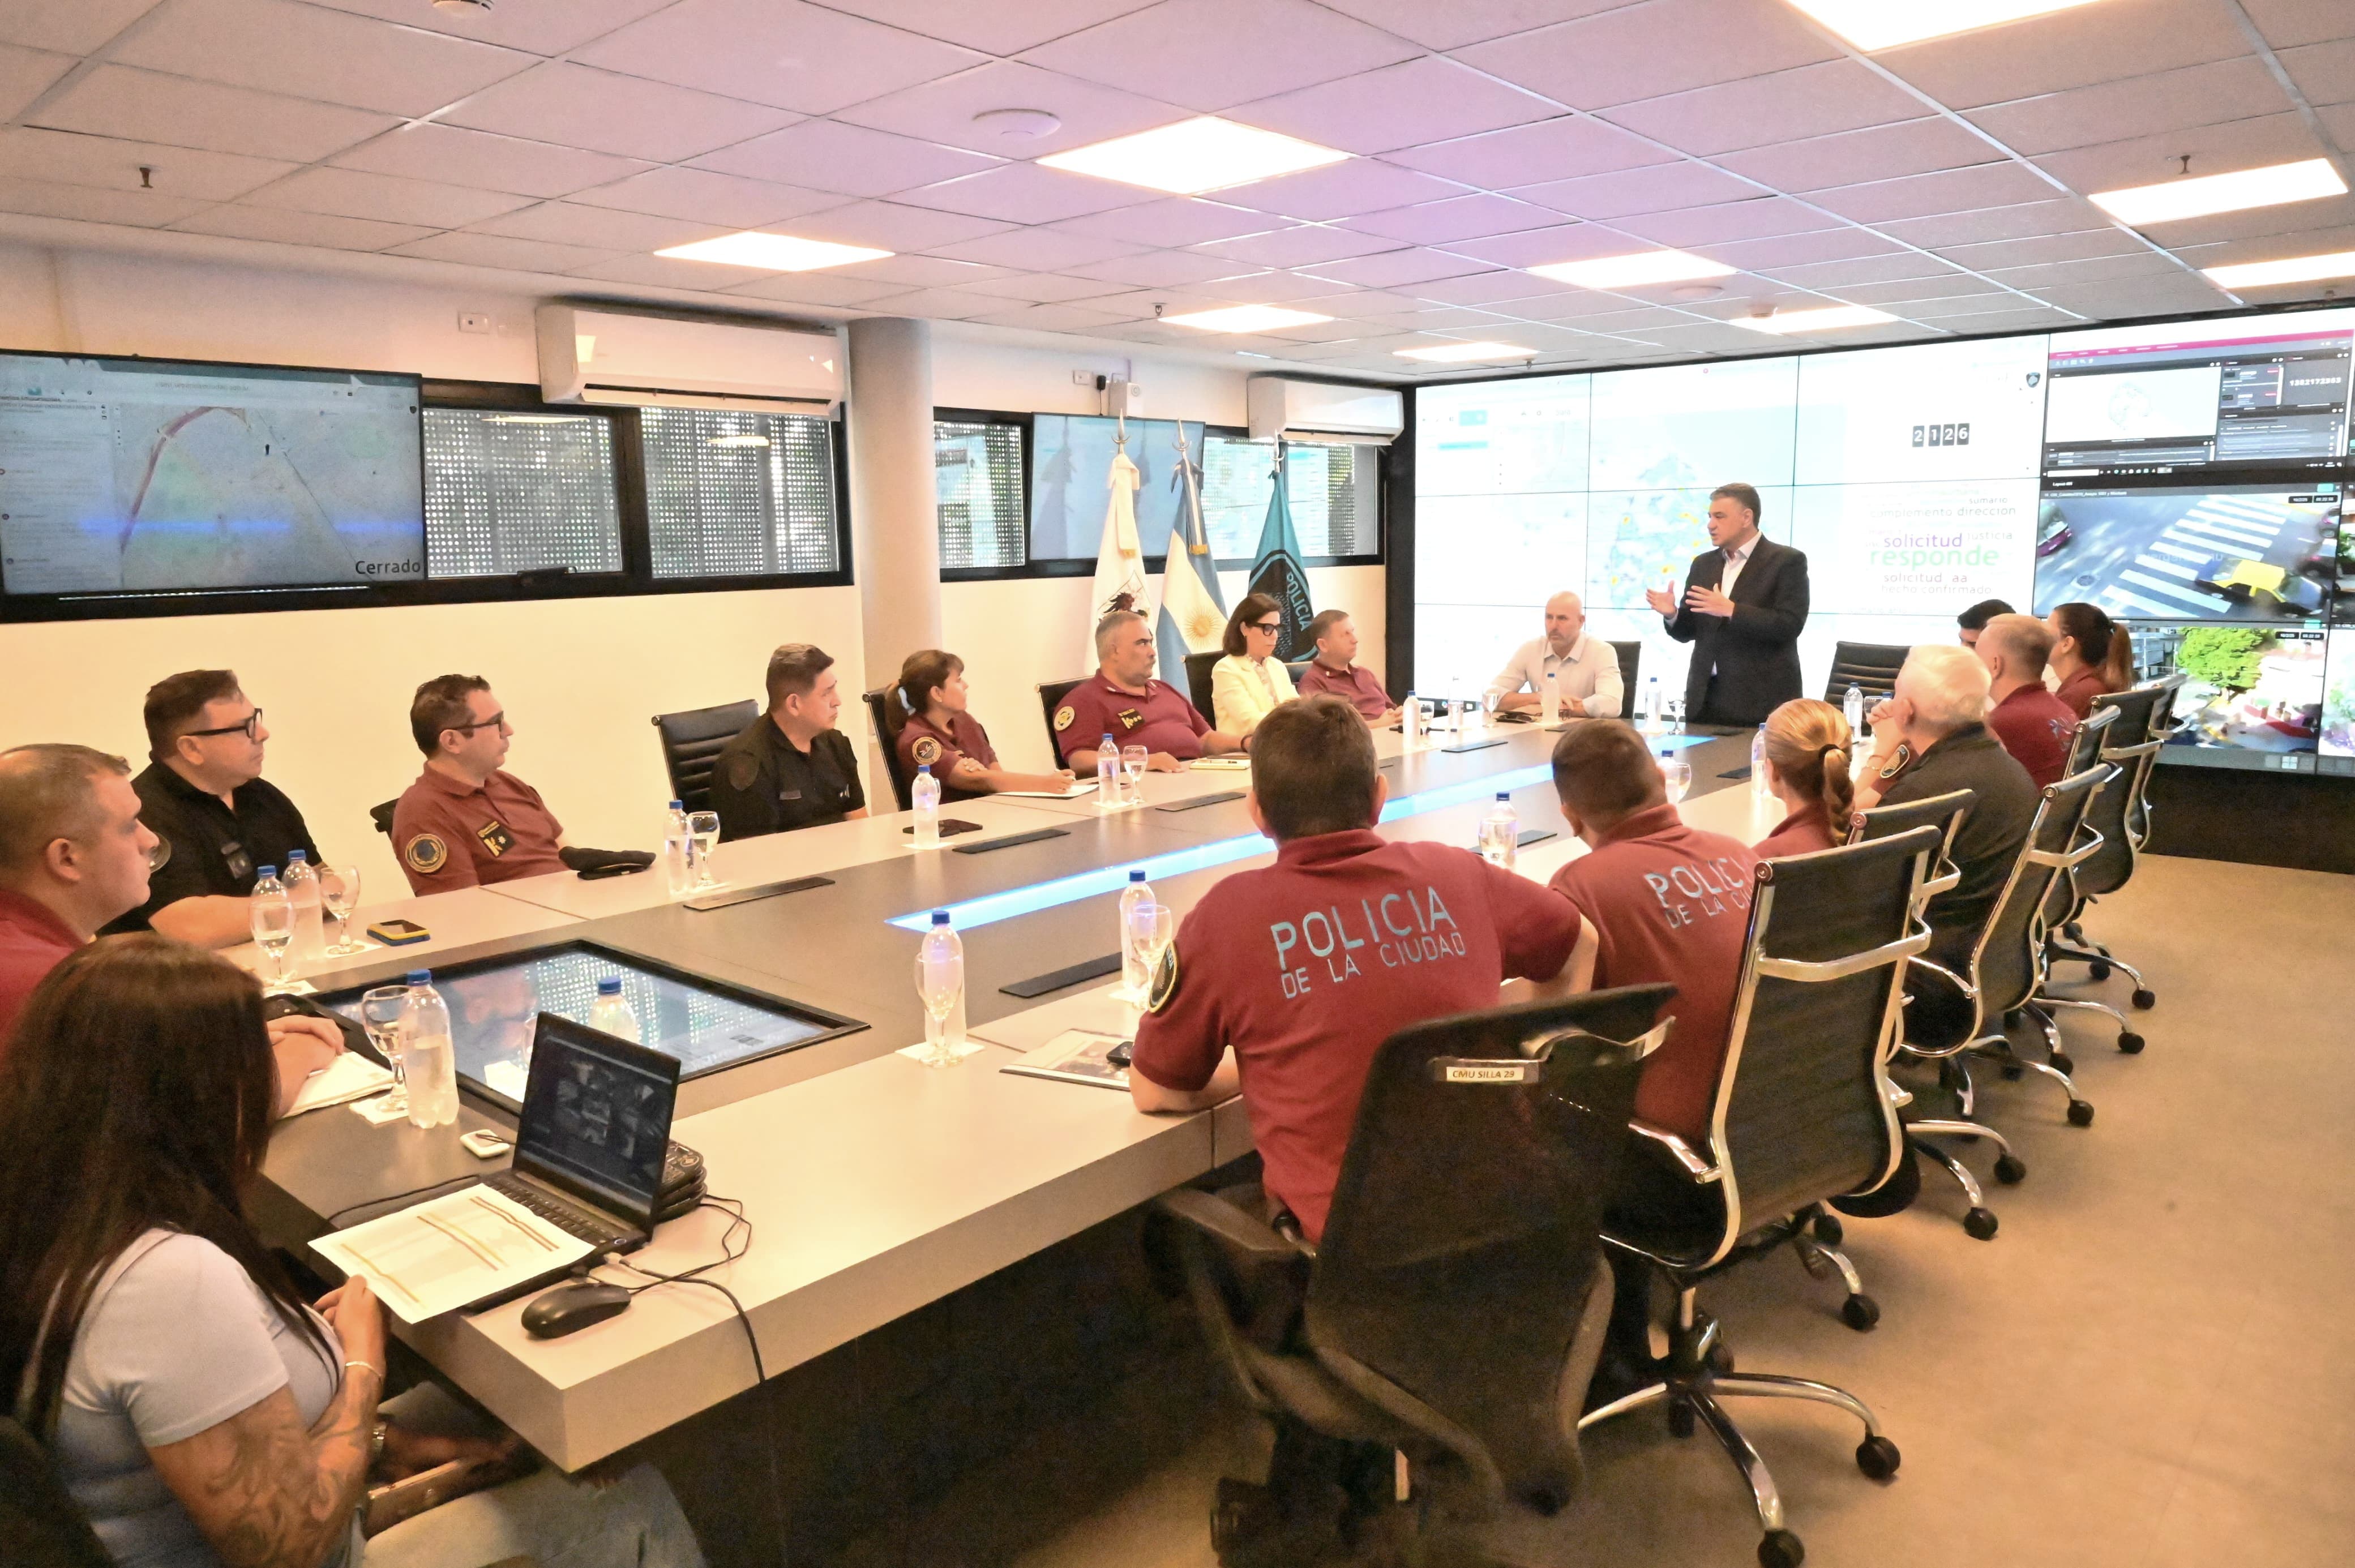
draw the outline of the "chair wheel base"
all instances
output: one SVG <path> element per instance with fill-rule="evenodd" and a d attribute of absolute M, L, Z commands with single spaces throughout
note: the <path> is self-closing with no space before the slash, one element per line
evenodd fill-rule
<path fill-rule="evenodd" d="M 2072 1056 L 2062 1051 L 2051 1053 L 2050 1063 L 2054 1069 L 2062 1073 L 2074 1075 L 2075 1064 Z"/>
<path fill-rule="evenodd" d="M 1902 1456 L 1897 1446 L 1887 1437 L 1876 1435 L 1864 1439 L 1856 1451 L 1856 1461 L 1860 1471 L 1870 1478 L 1879 1481 L 1888 1480 L 1895 1475 L 1902 1462 Z"/>
<path fill-rule="evenodd" d="M 2121 1032 L 2116 1040 L 2117 1048 L 2122 1053 L 2132 1055 L 2138 1054 L 2145 1049 L 2146 1043 L 2145 1038 L 2136 1031 L 2129 1030 Z"/>
<path fill-rule="evenodd" d="M 2088 1102 L 2080 1099 L 2071 1101 L 2068 1107 L 2067 1119 L 2071 1125 L 2082 1127 L 2091 1125 L 2094 1117 L 2094 1107 Z"/>
<path fill-rule="evenodd" d="M 1756 1552 L 1762 1568 L 1797 1568 L 1805 1562 L 1805 1547 L 1799 1537 L 1786 1530 L 1776 1530 L 1768 1532 L 1762 1540 Z"/>
<path fill-rule="evenodd" d="M 2015 1185 L 2023 1180 L 2028 1172 L 2027 1165 L 2016 1157 L 2007 1154 L 1997 1160 L 1994 1169 L 1997 1179 L 2006 1185 Z"/>
<path fill-rule="evenodd" d="M 2137 1010 L 2147 1010 L 2154 1007 L 2157 999 L 2154 992 L 2147 987 L 2138 987 L 2133 993 L 2131 998 L 2132 1006 Z"/>
<path fill-rule="evenodd" d="M 1992 1239 L 1998 1233 L 1998 1221 L 1997 1214 L 1983 1207 L 1973 1207 L 1964 1217 L 1963 1227 L 1972 1238 L 1984 1241 Z"/>
<path fill-rule="evenodd" d="M 1844 1322 L 1857 1332 L 1867 1332 L 1876 1327 L 1881 1314 L 1877 1303 L 1869 1296 L 1859 1294 L 1849 1296 L 1842 1304 L 1841 1316 Z"/>
<path fill-rule="evenodd" d="M 2094 962 L 2088 966 L 2092 979 L 2098 982 L 2107 979 L 2112 972 L 2111 965 L 2103 962 Z"/>
<path fill-rule="evenodd" d="M 1814 1240 L 1828 1247 L 1838 1247 L 1843 1243 L 1844 1229 L 1840 1220 L 1828 1212 L 1816 1215 L 1810 1223 Z"/>
<path fill-rule="evenodd" d="M 1667 1425 L 1672 1436 L 1687 1439 L 1694 1435 L 1697 1418 L 1693 1409 L 1680 1401 L 1671 1398 L 1667 1407 Z"/>
<path fill-rule="evenodd" d="M 2000 1071 L 2002 1078 L 2007 1081 L 2018 1081 L 2023 1076 L 2025 1069 L 2018 1063 L 2007 1062 L 2002 1064 Z"/>

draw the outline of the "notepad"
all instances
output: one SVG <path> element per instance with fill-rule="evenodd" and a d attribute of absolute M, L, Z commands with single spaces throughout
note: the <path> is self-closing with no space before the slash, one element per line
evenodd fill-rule
<path fill-rule="evenodd" d="M 290 1116 L 320 1108 L 346 1104 L 389 1090 L 394 1081 L 391 1071 L 354 1051 L 342 1051 L 329 1067 L 307 1079 L 285 1115 Z"/>
<path fill-rule="evenodd" d="M 313 1249 L 347 1275 L 362 1275 L 389 1310 L 406 1323 L 417 1324 L 564 1270 L 595 1252 L 591 1243 L 557 1228 L 489 1186 L 475 1185 L 314 1241 Z"/>

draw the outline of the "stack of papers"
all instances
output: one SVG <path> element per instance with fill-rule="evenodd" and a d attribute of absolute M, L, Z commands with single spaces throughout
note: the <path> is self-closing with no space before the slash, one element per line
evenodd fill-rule
<path fill-rule="evenodd" d="M 285 1114 L 290 1116 L 319 1108 L 345 1104 L 377 1094 L 391 1087 L 394 1078 L 389 1070 L 354 1051 L 346 1051 L 338 1055 L 330 1066 L 308 1079 Z"/>
<path fill-rule="evenodd" d="M 405 1323 L 418 1323 L 565 1270 L 595 1251 L 589 1243 L 556 1228 L 491 1187 L 477 1185 L 345 1230 L 313 1243 L 314 1250 L 348 1275 L 364 1275 L 387 1307 Z"/>

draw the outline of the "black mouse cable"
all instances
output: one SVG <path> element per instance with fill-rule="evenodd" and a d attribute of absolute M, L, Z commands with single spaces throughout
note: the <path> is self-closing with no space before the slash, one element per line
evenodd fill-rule
<path fill-rule="evenodd" d="M 360 1210 L 388 1204 L 469 1182 L 480 1183 L 481 1177 L 469 1173 L 405 1191 L 363 1200 L 336 1211 L 325 1217 L 324 1223 L 331 1231 L 342 1217 Z"/>

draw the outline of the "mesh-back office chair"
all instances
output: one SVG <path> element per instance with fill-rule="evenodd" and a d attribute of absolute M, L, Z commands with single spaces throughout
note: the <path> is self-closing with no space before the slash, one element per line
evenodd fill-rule
<path fill-rule="evenodd" d="M 1638 701 L 1638 677 L 1641 665 L 1642 645 L 1640 641 L 1625 641 L 1612 640 L 1611 645 L 1614 651 L 1623 684 L 1622 709 L 1618 717 L 1624 720 L 1634 720 Z"/>
<path fill-rule="evenodd" d="M 1758 1555 L 1771 1568 L 1796 1568 L 1805 1549 L 1785 1524 L 1779 1494 L 1764 1463 L 1720 1403 L 1721 1396 L 1783 1397 L 1836 1404 L 1865 1424 L 1856 1463 L 1871 1478 L 1893 1476 L 1901 1456 L 1862 1402 L 1839 1389 L 1803 1379 L 1731 1372 L 1716 1328 L 1695 1307 L 1699 1283 L 1732 1264 L 1794 1243 L 1812 1270 L 1836 1262 L 1852 1292 L 1843 1314 L 1859 1329 L 1878 1319 L 1844 1258 L 1808 1238 L 1829 1198 L 1874 1190 L 1898 1174 L 1905 1146 L 1886 1071 L 1886 1049 L 1899 1028 L 1906 961 L 1929 944 L 1913 916 L 1942 834 L 1927 826 L 1899 836 L 1764 862 L 1757 868 L 1727 1051 L 1718 1079 L 1709 1133 L 1699 1150 L 1676 1134 L 1636 1121 L 1636 1151 L 1605 1224 L 1607 1242 L 1667 1276 L 1678 1296 L 1664 1380 L 1594 1410 L 1581 1427 L 1665 1401 L 1672 1431 L 1688 1435 L 1697 1420 L 1709 1425 L 1750 1485 L 1763 1538 Z"/>
<path fill-rule="evenodd" d="M 900 809 L 904 812 L 912 809 L 912 778 L 905 773 L 887 724 L 887 704 L 897 699 L 891 688 L 862 692 L 862 699 L 868 710 L 875 743 L 881 753 L 885 771 Z"/>
<path fill-rule="evenodd" d="M 2184 677 L 2179 675 L 2155 685 L 2095 698 L 2093 716 L 2109 713 L 2115 720 L 2102 743 L 2098 760 L 2121 769 L 2123 777 L 2098 798 L 2089 822 L 2103 840 L 2096 853 L 2071 872 L 2066 886 L 2067 907 L 2050 921 L 2060 936 L 2048 944 L 2051 960 L 2086 963 L 2094 980 L 2106 979 L 2113 967 L 2128 975 L 2135 987 L 2130 1000 L 2138 1010 L 2155 1006 L 2156 997 L 2140 972 L 2084 935 L 2081 923 L 2086 909 L 2097 897 L 2118 891 L 2130 880 L 2149 832 L 2147 785 L 2171 720 L 2172 704 Z"/>
<path fill-rule="evenodd" d="M 657 731 L 672 795 L 689 812 L 710 809 L 710 781 L 718 754 L 729 741 L 759 717 L 761 709 L 756 701 L 749 700 L 654 716 L 651 721 Z"/>
<path fill-rule="evenodd" d="M 1063 766 L 1062 735 L 1056 728 L 1055 720 L 1057 712 L 1070 693 L 1092 677 L 1040 684 L 1036 688 L 1041 703 L 1041 710 L 1053 767 Z"/>
<path fill-rule="evenodd" d="M 1836 644 L 1835 656 L 1822 699 L 1836 706 L 1841 703 L 1850 685 L 1862 688 L 1869 704 L 1892 695 L 1896 677 L 1910 650 L 1910 645 L 1882 645 L 1841 641 Z"/>
<path fill-rule="evenodd" d="M 1575 1423 L 1605 1333 L 1613 1286 L 1597 1232 L 1644 1057 L 1666 1034 L 1652 1024 L 1673 988 L 1649 985 L 1429 1021 L 1391 1036 L 1370 1066 L 1320 1247 L 1314 1248 L 1269 1226 L 1256 1186 L 1220 1195 L 1184 1189 L 1159 1200 L 1175 1227 L 1190 1296 L 1213 1350 L 1254 1410 L 1276 1424 L 1276 1455 L 1267 1487 L 1222 1480 L 1212 1534 L 1223 1563 L 1291 1564 L 1315 1560 L 1337 1526 L 1349 1535 L 1396 1496 L 1391 1450 L 1405 1456 L 1417 1495 L 1464 1516 L 1490 1513 L 1509 1500 L 1552 1513 L 1580 1481 Z"/>
<path fill-rule="evenodd" d="M 1225 656 L 1222 651 L 1188 654 L 1184 661 L 1189 699 L 1199 714 L 1215 728 L 1216 723 L 1212 672 L 1219 660 Z"/>
<path fill-rule="evenodd" d="M 0 1414 L 0 1556 L 13 1568 L 112 1568 L 113 1562 L 56 1470 L 46 1449 L 16 1420 Z"/>

